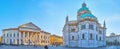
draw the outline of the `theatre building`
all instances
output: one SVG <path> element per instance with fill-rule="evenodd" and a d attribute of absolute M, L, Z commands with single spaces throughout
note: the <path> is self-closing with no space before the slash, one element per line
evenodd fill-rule
<path fill-rule="evenodd" d="M 13 28 L 3 29 L 2 35 L 3 33 L 2 38 L 3 39 L 2 42 L 4 44 L 8 44 L 21 45 L 49 45 L 50 43 L 50 33 L 47 32 L 42 30 L 37 26 L 31 22 L 25 24 L 23 24 L 17 27 L 18 28 Z"/>

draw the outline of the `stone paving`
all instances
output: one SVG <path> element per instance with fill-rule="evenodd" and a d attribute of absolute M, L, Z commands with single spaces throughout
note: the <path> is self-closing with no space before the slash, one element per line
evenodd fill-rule
<path fill-rule="evenodd" d="M 49 46 L 49 49 L 120 49 L 120 46 L 111 46 L 103 47 L 91 48 L 72 48 L 59 46 L 55 47 L 56 46 Z M 38 47 L 32 46 L 8 46 L 2 45 L 1 44 L 0 49 L 44 49 L 44 47 L 42 46 L 36 46 Z"/>

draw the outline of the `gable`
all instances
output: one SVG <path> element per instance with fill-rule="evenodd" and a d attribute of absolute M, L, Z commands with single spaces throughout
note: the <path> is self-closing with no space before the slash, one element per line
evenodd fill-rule
<path fill-rule="evenodd" d="M 24 24 L 23 24 L 18 27 L 21 28 L 28 28 L 37 29 L 42 30 L 40 28 L 31 22 L 28 23 Z"/>

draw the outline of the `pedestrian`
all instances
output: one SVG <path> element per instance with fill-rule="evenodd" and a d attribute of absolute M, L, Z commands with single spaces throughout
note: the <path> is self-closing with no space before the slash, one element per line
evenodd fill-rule
<path fill-rule="evenodd" d="M 45 44 L 44 49 L 48 49 L 47 44 L 46 46 Z"/>

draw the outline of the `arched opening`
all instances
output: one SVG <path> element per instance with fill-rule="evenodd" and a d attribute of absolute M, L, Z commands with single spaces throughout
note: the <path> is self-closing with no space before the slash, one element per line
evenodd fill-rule
<path fill-rule="evenodd" d="M 82 35 L 82 39 L 85 39 L 85 35 L 83 33 Z"/>
<path fill-rule="evenodd" d="M 90 40 L 93 40 L 93 36 L 94 35 L 90 34 Z"/>
<path fill-rule="evenodd" d="M 101 37 L 99 37 L 100 42 L 101 41 Z"/>
<path fill-rule="evenodd" d="M 72 36 L 72 40 L 74 40 L 74 36 Z"/>

